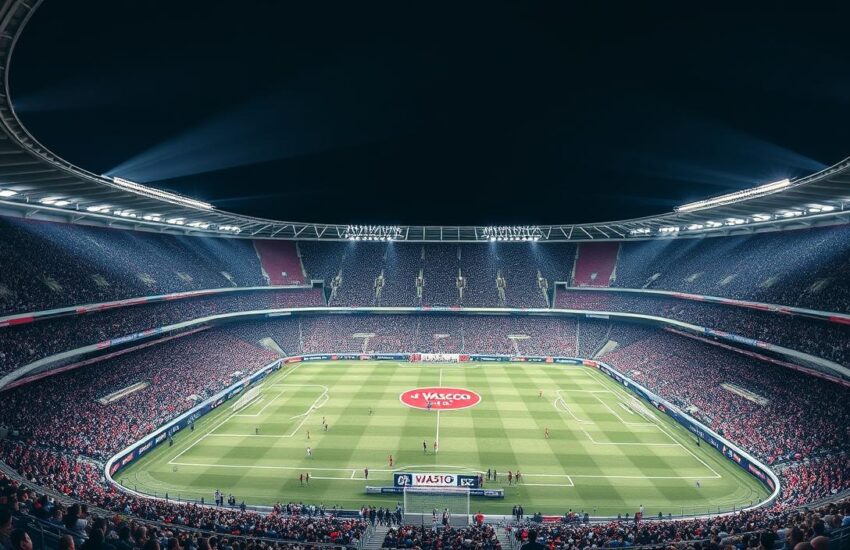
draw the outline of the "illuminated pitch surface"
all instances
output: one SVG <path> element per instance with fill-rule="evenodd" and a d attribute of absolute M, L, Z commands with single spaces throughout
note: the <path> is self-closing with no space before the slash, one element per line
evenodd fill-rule
<path fill-rule="evenodd" d="M 500 479 L 484 486 L 505 488 L 505 500 L 472 499 L 472 509 L 508 515 L 515 504 L 522 503 L 527 513 L 562 514 L 569 509 L 607 515 L 634 513 L 642 503 L 648 515 L 716 512 L 765 498 L 768 492 L 750 476 L 732 465 L 706 443 L 697 448 L 694 437 L 666 417 L 649 409 L 608 377 L 588 367 L 520 363 L 441 365 L 357 361 L 301 363 L 286 367 L 262 383 L 259 400 L 234 413 L 230 401 L 197 422 L 195 432 L 179 431 L 171 448 L 165 444 L 117 476 L 117 481 L 150 494 L 211 499 L 216 488 L 255 505 L 294 501 L 356 508 L 364 504 L 394 506 L 401 496 L 365 495 L 365 485 L 391 485 L 391 471 L 469 472 L 496 469 Z M 463 388 L 478 393 L 481 402 L 461 410 L 429 410 L 405 406 L 399 396 L 410 389 L 435 387 Z M 519 486 L 507 484 L 507 471 L 519 469 L 524 476 Z M 309 486 L 300 486 L 299 473 L 311 475 Z M 363 467 L 369 467 L 369 481 L 363 480 Z M 396 461 L 391 469 L 386 461 L 391 453 Z M 326 433 L 322 426 L 323 416 L 330 426 Z M 431 448 L 439 436 L 438 454 Z M 312 447 L 313 458 L 307 458 L 306 447 Z M 422 441 L 427 441 L 428 453 L 423 453 Z M 543 438 L 547 426 L 552 437 Z"/>

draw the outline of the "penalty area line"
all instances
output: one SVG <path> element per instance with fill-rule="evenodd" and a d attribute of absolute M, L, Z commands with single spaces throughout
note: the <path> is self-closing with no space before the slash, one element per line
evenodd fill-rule
<path fill-rule="evenodd" d="M 653 413 L 653 424 L 661 431 L 666 434 L 669 439 L 684 450 L 714 474 L 714 479 L 720 479 L 723 477 L 707 463 L 684 445 L 665 428 L 662 425 L 662 421 L 654 411 Z M 617 391 L 620 395 L 628 398 L 635 397 L 627 393 L 618 386 Z M 705 476 L 702 478 L 694 478 L 697 479 L 702 479 L 709 476 Z"/>
<path fill-rule="evenodd" d="M 239 414 L 234 412 L 226 417 L 226 418 L 217 424 L 206 433 L 193 442 L 185 449 L 181 451 L 168 462 L 169 465 L 176 465 L 175 461 L 199 443 L 208 437 L 237 414 Z M 302 366 L 305 364 L 301 363 L 290 369 L 283 374 L 280 379 L 286 378 Z M 269 377 L 257 387 L 264 388 L 269 381 Z M 271 386 L 274 384 L 268 384 Z"/>

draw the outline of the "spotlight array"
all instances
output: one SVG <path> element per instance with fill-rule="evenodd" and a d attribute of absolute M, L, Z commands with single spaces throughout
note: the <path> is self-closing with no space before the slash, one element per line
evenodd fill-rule
<path fill-rule="evenodd" d="M 478 233 L 480 239 L 494 241 L 538 241 L 543 235 L 539 226 L 488 226 L 480 229 Z"/>
<path fill-rule="evenodd" d="M 709 199 L 702 200 L 686 204 L 675 208 L 675 212 L 690 212 L 718 206 L 736 203 L 741 201 L 760 196 L 771 194 L 782 190 L 790 186 L 791 182 L 787 178 L 779 181 L 723 195 Z"/>
<path fill-rule="evenodd" d="M 112 177 L 111 179 L 114 184 L 137 193 L 163 199 L 168 201 L 186 206 L 208 210 L 215 208 L 211 204 L 172 193 L 149 187 L 118 177 Z"/>
<path fill-rule="evenodd" d="M 388 241 L 397 240 L 402 237 L 402 230 L 400 226 L 366 225 L 347 225 L 343 234 L 344 238 L 356 241 L 360 240 L 375 241 Z"/>

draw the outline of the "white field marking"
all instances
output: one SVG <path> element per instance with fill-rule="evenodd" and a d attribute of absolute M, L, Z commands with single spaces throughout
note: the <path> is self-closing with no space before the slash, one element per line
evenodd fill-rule
<path fill-rule="evenodd" d="M 435 442 L 436 444 L 436 448 L 434 449 L 434 453 L 438 455 L 439 449 L 439 440 L 440 418 L 440 409 L 438 409 L 437 412 L 436 434 Z"/>
<path fill-rule="evenodd" d="M 570 413 L 579 422 L 578 427 L 582 431 L 592 444 L 599 445 L 628 446 L 644 446 L 673 447 L 682 446 L 678 442 L 668 443 L 654 443 L 632 442 L 604 442 L 595 440 L 591 434 L 581 425 L 584 424 L 593 424 L 593 421 L 582 421 L 576 418 L 568 407 L 565 411 Z M 566 408 L 566 404 L 561 398 L 555 401 L 555 406 L 556 410 L 558 401 Z"/>
<path fill-rule="evenodd" d="M 261 415 L 266 409 L 268 407 L 274 403 L 281 395 L 283 395 L 284 391 L 281 392 L 273 398 L 266 404 L 261 408 L 259 412 L 253 414 L 241 413 L 233 415 L 236 417 L 257 417 Z M 242 409 L 243 411 L 247 406 Z"/>
<path fill-rule="evenodd" d="M 561 395 L 561 390 L 556 391 L 557 398 L 553 404 L 557 410 L 557 402 L 560 401 L 567 412 L 578 422 L 584 424 L 593 424 L 593 421 L 585 419 L 581 419 L 576 416 L 566 402 Z"/>
<path fill-rule="evenodd" d="M 561 403 L 564 408 L 577 422 L 579 428 L 591 442 L 594 442 L 593 438 L 587 430 L 585 430 L 582 424 L 587 423 L 593 424 L 591 421 L 584 421 L 576 417 L 569 408 L 563 400 L 560 396 L 553 404 L 558 411 L 557 403 Z"/>
<path fill-rule="evenodd" d="M 719 479 L 723 477 L 708 464 L 689 449 L 683 445 L 666 429 L 662 425 L 655 413 L 653 411 L 653 417 L 654 423 L 658 429 L 664 433 L 680 447 L 693 457 L 710 471 L 714 474 L 714 478 Z M 625 396 L 626 398 L 633 397 L 627 393 L 618 386 L 617 389 L 621 396 Z"/>
<path fill-rule="evenodd" d="M 263 396 L 258 393 L 257 395 L 256 395 L 239 409 L 237 410 L 243 410 L 252 405 L 258 404 L 263 401 Z M 236 403 L 232 404 L 235 408 Z"/>
<path fill-rule="evenodd" d="M 570 487 L 574 487 L 575 485 L 570 475 L 564 474 L 525 474 L 521 474 L 523 478 L 527 477 L 548 478 L 566 478 L 567 484 L 560 484 L 538 483 L 528 483 L 522 482 L 523 485 L 540 486 Z"/>
<path fill-rule="evenodd" d="M 319 396 L 313 403 L 309 409 L 304 413 L 292 416 L 287 420 L 294 420 L 294 419 L 306 416 L 311 413 L 311 412 L 320 408 L 326 404 L 329 399 L 328 390 L 326 389 L 324 393 Z M 317 403 L 322 400 L 321 404 Z"/>
<path fill-rule="evenodd" d="M 356 471 L 357 470 L 352 469 L 350 478 L 348 479 L 355 479 Z"/>
<path fill-rule="evenodd" d="M 622 402 L 618 402 L 619 406 L 627 413 L 632 415 L 636 415 L 636 413 L 623 403 Z"/>
<path fill-rule="evenodd" d="M 601 399 L 597 395 L 592 396 L 598 401 L 622 423 L 628 426 L 652 426 L 657 427 L 657 424 L 650 422 L 630 422 L 624 419 L 614 410 L 606 403 Z"/>
<path fill-rule="evenodd" d="M 571 474 L 570 476 L 574 478 L 591 479 L 626 479 L 649 480 L 678 480 L 701 479 L 706 479 L 706 476 L 649 476 L 627 475 L 585 475 Z"/>
<path fill-rule="evenodd" d="M 594 390 L 572 389 L 562 389 L 558 392 L 571 393 L 589 393 L 594 394 L 611 393 L 615 393 L 610 390 Z"/>
<path fill-rule="evenodd" d="M 172 459 L 167 464 L 173 464 L 181 456 L 190 450 L 217 429 L 232 418 L 237 413 L 233 413 L 216 425 L 208 432 L 200 437 L 185 449 L 180 452 Z M 300 363 L 283 374 L 280 379 L 286 378 L 306 363 Z M 262 382 L 259 387 L 263 387 L 268 380 L 268 378 Z"/>
<path fill-rule="evenodd" d="M 437 411 L 436 430 L 435 443 L 435 447 L 434 451 L 435 455 L 439 453 L 439 443 L 440 421 L 440 410 L 438 407 Z M 442 388 L 442 380 L 443 370 L 444 369 L 440 368 L 439 373 L 439 379 L 438 386 Z"/>

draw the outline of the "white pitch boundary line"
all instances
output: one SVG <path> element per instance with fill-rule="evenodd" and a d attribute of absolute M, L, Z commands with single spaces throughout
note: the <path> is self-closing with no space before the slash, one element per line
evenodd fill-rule
<path fill-rule="evenodd" d="M 172 459 L 167 463 L 170 465 L 174 463 L 181 456 L 190 450 L 196 445 L 208 437 L 213 432 L 232 418 L 237 413 L 233 413 L 214 426 L 210 431 L 200 437 L 185 449 L 180 452 Z M 280 379 L 286 378 L 306 363 L 300 363 L 283 374 Z M 267 378 L 259 387 L 263 387 L 268 382 Z"/>
<path fill-rule="evenodd" d="M 654 422 L 655 426 L 661 431 L 667 435 L 670 440 L 675 442 L 680 447 L 693 457 L 713 473 L 715 479 L 720 479 L 724 476 L 721 475 L 708 464 L 689 449 L 683 445 L 668 431 L 661 425 L 661 422 Z M 618 387 L 617 390 L 621 396 L 632 397 L 631 395 L 627 394 Z M 657 421 L 658 419 L 653 412 L 653 416 Z"/>
<path fill-rule="evenodd" d="M 618 402 L 619 406 L 628 414 L 635 415 L 637 414 L 633 411 L 622 402 Z"/>
<path fill-rule="evenodd" d="M 259 394 L 256 395 L 246 403 L 238 409 L 236 409 L 237 402 L 232 405 L 232 410 L 243 410 L 250 406 L 258 404 L 263 401 L 263 396 Z"/>

